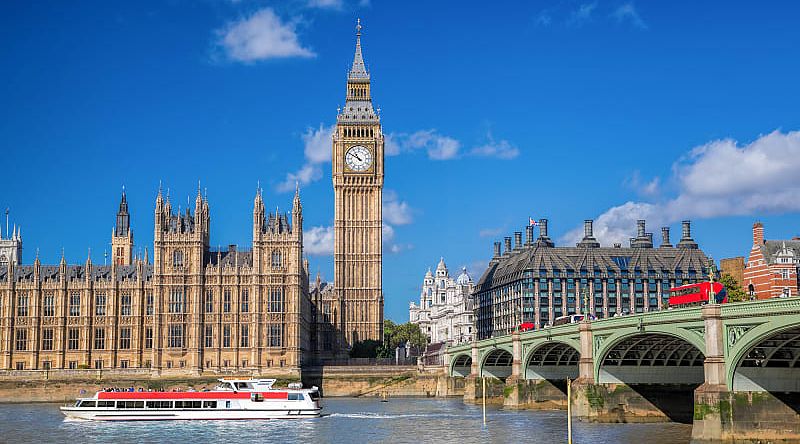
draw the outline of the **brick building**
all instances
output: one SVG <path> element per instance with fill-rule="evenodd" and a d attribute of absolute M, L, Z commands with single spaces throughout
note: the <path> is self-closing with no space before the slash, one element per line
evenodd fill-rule
<path fill-rule="evenodd" d="M 764 228 L 762 222 L 756 222 L 753 226 L 753 243 L 743 275 L 742 286 L 747 293 L 758 299 L 766 299 L 774 297 L 784 297 L 797 296 L 800 285 L 798 278 L 798 265 L 800 265 L 800 239 L 796 238 L 789 240 L 764 240 Z"/>
<path fill-rule="evenodd" d="M 737 257 L 721 259 L 720 262 L 720 274 L 727 274 L 733 277 L 740 286 L 743 284 L 743 279 L 745 264 L 745 258 L 741 256 L 737 256 Z"/>

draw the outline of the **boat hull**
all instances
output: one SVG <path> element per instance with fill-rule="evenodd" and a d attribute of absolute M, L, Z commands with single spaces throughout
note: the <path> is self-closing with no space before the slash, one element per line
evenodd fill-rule
<path fill-rule="evenodd" d="M 315 418 L 320 416 L 321 409 L 237 409 L 214 410 L 162 409 L 155 410 L 106 408 L 91 409 L 68 407 L 61 407 L 61 411 L 67 418 L 87 420 L 112 421 L 146 421 L 169 420 L 251 420 Z"/>

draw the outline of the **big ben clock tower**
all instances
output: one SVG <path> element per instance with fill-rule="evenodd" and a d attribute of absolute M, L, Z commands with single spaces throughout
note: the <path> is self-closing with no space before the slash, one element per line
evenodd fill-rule
<path fill-rule="evenodd" d="M 339 110 L 336 128 L 333 137 L 332 176 L 335 198 L 334 240 L 334 284 L 338 301 L 338 314 L 335 321 L 340 334 L 338 348 L 341 353 L 357 342 L 367 340 L 381 341 L 383 332 L 382 251 L 382 191 L 384 176 L 384 137 L 381 130 L 380 120 L 372 105 L 370 86 L 370 76 L 365 67 L 361 47 L 361 27 L 359 19 L 357 26 L 355 55 L 352 67 L 348 74 L 345 107 Z"/>

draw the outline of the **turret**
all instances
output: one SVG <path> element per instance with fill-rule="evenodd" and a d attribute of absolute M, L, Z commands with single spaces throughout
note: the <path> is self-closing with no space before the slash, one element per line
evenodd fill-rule
<path fill-rule="evenodd" d="M 303 224 L 302 206 L 299 191 L 299 184 L 296 185 L 296 190 L 293 201 L 292 214 L 292 232 L 302 240 L 302 222 Z"/>
<path fill-rule="evenodd" d="M 116 218 L 116 223 L 112 233 L 112 262 L 118 265 L 130 265 L 132 262 L 133 244 L 134 245 L 132 230 L 130 228 L 130 218 L 125 189 L 123 185 L 122 195 Z"/>

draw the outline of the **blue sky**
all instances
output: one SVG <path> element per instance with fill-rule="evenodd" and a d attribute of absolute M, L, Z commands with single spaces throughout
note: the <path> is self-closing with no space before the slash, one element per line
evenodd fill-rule
<path fill-rule="evenodd" d="M 364 53 L 387 138 L 384 277 L 387 317 L 404 322 L 409 300 L 417 300 L 422 274 L 443 255 L 453 272 L 463 265 L 478 274 L 491 254 L 492 242 L 523 228 L 529 216 L 550 218 L 550 234 L 560 245 L 576 241 L 585 218 L 597 219 L 595 230 L 604 245 L 626 238 L 635 231 L 634 220 L 644 216 L 657 239 L 660 225 L 670 225 L 677 239 L 680 219 L 693 219 L 693 235 L 705 251 L 717 258 L 748 254 L 753 220 L 763 220 L 768 238 L 788 238 L 799 234 L 800 115 L 797 99 L 800 95 L 800 27 L 795 26 L 800 7 L 796 2 L 771 2 L 768 6 L 742 2 L 565 1 L 557 2 L 368 2 L 329 0 L 282 2 L 171 1 L 161 3 L 129 2 L 4 2 L 0 7 L 0 206 L 11 208 L 11 220 L 22 226 L 25 262 L 30 264 L 38 248 L 43 262 L 57 263 L 63 246 L 68 262 L 83 263 L 90 247 L 96 263 L 108 245 L 122 186 L 127 187 L 136 244 L 152 246 L 153 208 L 159 180 L 179 204 L 194 193 L 199 179 L 208 190 L 212 219 L 211 244 L 250 245 L 252 204 L 258 181 L 265 189 L 266 206 L 289 210 L 294 180 L 301 182 L 311 272 L 332 276 L 330 227 L 333 221 L 329 129 L 344 98 L 346 70 L 353 57 L 355 17 L 362 18 Z"/>

